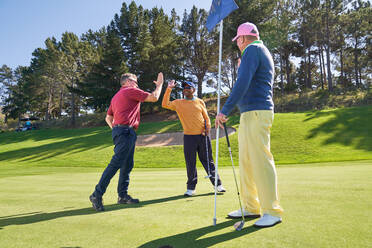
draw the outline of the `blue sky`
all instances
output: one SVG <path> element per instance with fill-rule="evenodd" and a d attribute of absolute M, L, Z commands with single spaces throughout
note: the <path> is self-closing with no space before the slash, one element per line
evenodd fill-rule
<path fill-rule="evenodd" d="M 123 2 L 129 3 L 132 1 L 114 0 L 0 0 L 0 67 L 4 64 L 14 69 L 19 65 L 28 66 L 32 56 L 32 52 L 37 48 L 44 47 L 44 42 L 46 38 L 54 36 L 59 41 L 62 33 L 66 31 L 73 32 L 79 36 L 89 29 L 96 30 L 109 24 L 115 14 L 120 12 L 120 9 Z M 137 5 L 141 5 L 145 8 L 149 9 L 156 6 L 161 7 L 169 14 L 174 7 L 181 18 L 184 10 L 185 9 L 190 10 L 194 4 L 198 8 L 203 8 L 209 10 L 212 0 L 151 0 L 136 0 Z"/>

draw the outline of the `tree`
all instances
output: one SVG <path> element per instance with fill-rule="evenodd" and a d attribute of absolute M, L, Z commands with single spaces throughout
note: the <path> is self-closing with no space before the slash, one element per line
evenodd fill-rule
<path fill-rule="evenodd" d="M 281 0 L 276 2 L 273 18 L 267 22 L 266 26 L 267 26 L 265 34 L 265 42 L 274 54 L 274 60 L 279 61 L 280 73 L 280 82 L 279 87 L 282 95 L 284 93 L 285 85 L 291 85 L 291 75 L 294 71 L 291 65 L 290 56 L 294 53 L 294 49 L 298 47 L 298 43 L 292 39 L 293 33 L 295 32 L 295 28 L 293 24 L 295 18 L 294 11 L 295 6 L 293 1 Z M 286 75 L 286 79 L 284 82 L 284 73 Z"/>
<path fill-rule="evenodd" d="M 62 39 L 60 43 L 60 47 L 62 54 L 60 59 L 61 71 L 60 71 L 63 82 L 65 83 L 70 95 L 70 103 L 67 107 L 66 112 L 70 114 L 71 118 L 71 125 L 75 126 L 76 113 L 80 110 L 80 106 L 83 106 L 82 99 L 76 93 L 75 87 L 90 70 L 92 66 L 96 61 L 97 55 L 91 44 L 87 41 L 80 41 L 78 37 L 73 33 L 66 32 L 62 34 Z"/>
<path fill-rule="evenodd" d="M 102 29 L 99 33 L 94 34 L 90 33 L 90 40 L 95 40 L 96 49 L 100 51 L 99 60 L 93 65 L 91 69 L 84 78 L 80 80 L 77 84 L 76 92 L 81 96 L 85 97 L 85 103 L 86 107 L 102 112 L 107 109 L 113 96 L 120 88 L 120 75 L 128 71 L 128 69 L 125 63 L 124 53 L 121 46 L 119 37 L 112 31 L 106 32 L 104 36 L 101 35 L 103 31 Z"/>
<path fill-rule="evenodd" d="M 198 88 L 197 93 L 198 97 L 202 98 L 202 84 L 208 71 L 217 63 L 218 55 L 218 46 L 217 37 L 215 32 L 209 33 L 208 32 L 205 26 L 207 16 L 207 12 L 203 9 L 197 9 L 194 5 L 189 14 L 185 11 L 180 30 L 183 40 L 182 44 L 184 48 L 183 51 L 185 61 L 184 65 L 187 73 L 196 77 Z"/>
<path fill-rule="evenodd" d="M 5 121 L 9 118 L 16 119 L 18 118 L 18 122 L 19 122 L 21 115 L 27 112 L 29 104 L 29 92 L 27 87 L 27 83 L 26 76 L 29 69 L 28 67 L 18 67 L 12 72 L 8 70 L 9 68 L 3 66 L 1 69 L 6 69 L 4 75 L 2 70 L 1 71 L 2 79 L 5 79 L 7 82 L 7 95 L 4 100 L 4 104 L 2 108 L 2 112 L 6 115 Z M 15 84 L 11 81 L 14 80 Z"/>
<path fill-rule="evenodd" d="M 330 19 L 329 15 L 330 9 L 330 2 L 331 1 L 327 0 L 325 2 L 325 13 L 326 31 L 326 51 L 327 65 L 328 83 L 328 90 L 331 91 L 332 91 L 333 86 L 332 79 L 330 56 Z"/>
<path fill-rule="evenodd" d="M 5 98 L 8 93 L 9 88 L 12 84 L 13 80 L 14 82 L 13 72 L 11 68 L 4 64 L 0 69 L 0 94 L 1 96 L 0 101 L 0 105 L 2 105 Z"/>
<path fill-rule="evenodd" d="M 135 64 L 135 53 L 136 49 L 135 48 L 139 34 L 139 27 L 145 23 L 142 22 L 146 21 L 145 12 L 141 6 L 138 8 L 134 0 L 128 7 L 124 1 L 120 12 L 120 16 L 116 14 L 113 21 L 111 23 L 109 28 L 116 31 L 121 41 L 126 60 L 127 60 L 129 65 L 129 69 L 132 73 L 136 73 L 135 68 L 131 66 Z"/>
<path fill-rule="evenodd" d="M 109 29 L 114 31 L 120 39 L 129 71 L 137 75 L 139 80 L 139 85 L 143 90 L 152 91 L 154 85 L 152 82 L 156 77 L 158 72 L 162 71 L 166 77 L 178 80 L 182 78 L 181 73 L 181 53 L 180 38 L 177 34 L 177 17 L 173 10 L 171 18 L 165 15 L 163 9 L 154 8 L 150 10 L 145 10 L 141 5 L 137 6 L 133 0 L 129 6 L 123 3 L 120 16 L 116 15 L 113 22 L 110 24 Z M 148 108 L 149 104 L 143 104 L 144 108 L 151 110 L 154 108 Z"/>
<path fill-rule="evenodd" d="M 61 115 L 64 99 L 64 94 L 67 90 L 60 73 L 61 71 L 60 59 L 62 55 L 59 45 L 54 37 L 46 39 L 45 43 L 46 49 L 39 48 L 34 51 L 32 61 L 30 67 L 32 74 L 29 81 L 32 83 L 35 94 L 32 98 L 39 98 L 39 111 L 45 112 L 45 119 L 55 118 Z"/>
<path fill-rule="evenodd" d="M 140 76 L 141 84 L 144 84 L 146 90 L 152 91 L 154 87 L 152 81 L 156 78 L 159 71 L 163 72 L 166 78 L 170 78 L 177 81 L 182 79 L 181 73 L 182 55 L 183 48 L 181 46 L 181 38 L 177 35 L 175 11 L 173 12 L 173 16 L 169 17 L 164 13 L 163 9 L 153 8 L 149 13 L 150 21 L 149 30 L 149 34 L 151 38 L 151 45 L 148 46 L 149 55 L 148 59 L 143 59 L 138 67 L 142 72 Z M 153 104 L 145 103 L 143 108 L 153 111 Z M 145 39 L 138 40 L 141 45 Z M 143 49 L 137 47 L 139 54 Z M 160 106 L 161 102 L 160 101 L 155 104 Z M 143 37 L 141 31 L 140 33 L 140 38 Z M 166 88 L 166 85 L 162 86 Z"/>
<path fill-rule="evenodd" d="M 368 62 L 363 65 L 360 64 L 363 52 L 367 50 L 368 33 L 371 29 L 371 13 L 372 13 L 370 4 L 368 1 L 364 2 L 360 0 L 358 1 L 354 1 L 352 5 L 352 9 L 349 9 L 345 17 L 346 21 L 346 35 L 347 39 L 350 44 L 350 49 L 353 53 L 354 60 L 353 62 L 354 68 L 354 72 L 355 84 L 358 88 L 362 86 L 362 67 L 367 67 Z M 366 61 L 370 61 L 370 58 L 365 60 Z M 366 52 L 363 53 L 367 56 Z"/>
<path fill-rule="evenodd" d="M 270 38 L 266 35 L 271 28 L 271 25 L 267 23 L 271 20 L 275 6 L 275 2 L 267 0 L 238 0 L 236 2 L 239 8 L 226 18 L 223 20 L 223 43 L 222 45 L 223 49 L 221 75 L 222 80 L 221 85 L 226 87 L 226 88 L 231 90 L 236 80 L 237 72 L 237 62 L 241 55 L 236 43 L 231 41 L 233 37 L 235 37 L 238 26 L 243 23 L 248 21 L 256 24 L 260 32 L 260 38 L 264 40 L 265 45 Z M 213 72 L 215 78 L 217 78 L 217 68 L 218 62 L 216 58 L 216 62 L 211 63 L 213 66 L 211 71 Z M 216 84 L 211 81 L 209 83 L 211 86 Z"/>
<path fill-rule="evenodd" d="M 7 118 L 9 113 L 8 110 L 4 109 L 9 103 L 6 102 L 6 99 L 10 97 L 9 96 L 11 92 L 12 82 L 14 82 L 14 78 L 12 69 L 6 65 L 4 64 L 0 69 L 0 91 L 1 95 L 0 102 L 0 106 L 2 106 L 2 110 L 3 114 L 5 114 L 4 122 L 7 123 Z"/>

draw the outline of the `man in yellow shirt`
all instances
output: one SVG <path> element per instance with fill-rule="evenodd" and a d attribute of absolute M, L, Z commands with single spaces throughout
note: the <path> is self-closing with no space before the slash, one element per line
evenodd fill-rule
<path fill-rule="evenodd" d="M 182 125 L 184 132 L 184 154 L 186 163 L 187 175 L 188 178 L 187 183 L 187 190 L 183 196 L 193 196 L 195 193 L 195 189 L 197 182 L 196 157 L 197 152 L 199 159 L 207 173 L 211 176 L 209 178 L 213 186 L 215 181 L 215 167 L 213 161 L 211 143 L 208 135 L 210 131 L 211 125 L 210 121 L 204 101 L 194 96 L 195 86 L 192 82 L 187 82 L 183 83 L 183 93 L 185 97 L 184 99 L 177 99 L 173 101 L 170 101 L 170 96 L 172 89 L 177 85 L 173 79 L 168 85 L 168 87 L 164 95 L 162 103 L 162 107 L 168 109 L 176 111 Z M 217 192 L 226 192 L 218 175 L 217 186 Z"/>

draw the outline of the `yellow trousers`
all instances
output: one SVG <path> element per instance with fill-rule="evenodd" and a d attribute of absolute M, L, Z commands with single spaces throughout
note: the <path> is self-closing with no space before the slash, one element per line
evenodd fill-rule
<path fill-rule="evenodd" d="M 258 214 L 268 214 L 280 217 L 283 211 L 280 206 L 277 185 L 277 177 L 274 160 L 273 156 L 270 151 L 270 129 L 272 125 L 274 117 L 274 113 L 269 110 L 259 110 L 257 111 L 250 111 L 242 113 L 240 117 L 240 123 L 238 136 L 239 146 L 240 179 L 241 187 L 241 195 L 243 203 L 247 211 Z"/>

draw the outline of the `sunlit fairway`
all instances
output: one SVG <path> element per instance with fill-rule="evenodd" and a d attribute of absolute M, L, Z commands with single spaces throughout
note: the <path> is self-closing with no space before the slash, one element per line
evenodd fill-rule
<path fill-rule="evenodd" d="M 184 169 L 134 169 L 129 193 L 141 199 L 141 203 L 137 205 L 116 205 L 116 176 L 103 199 L 107 210 L 98 214 L 91 207 L 88 197 L 100 176 L 101 170 L 94 168 L 27 168 L 18 165 L 16 173 L 9 172 L 14 165 L 0 167 L 0 247 L 159 247 L 163 245 L 171 245 L 175 247 L 370 247 L 372 240 L 370 224 L 372 220 L 370 208 L 372 201 L 372 160 L 362 162 L 344 162 L 283 167 L 278 169 L 279 183 L 282 204 L 285 210 L 283 222 L 273 228 L 259 229 L 253 227 L 254 220 L 249 220 L 242 231 L 235 231 L 232 226 L 237 221 L 224 218 L 227 213 L 239 207 L 231 168 L 221 168 L 221 177 L 228 192 L 217 197 L 217 226 L 212 226 L 214 200 L 213 189 L 209 182 L 203 178 L 204 173 L 200 173 L 196 196 L 191 198 L 183 198 L 186 177 Z"/>

